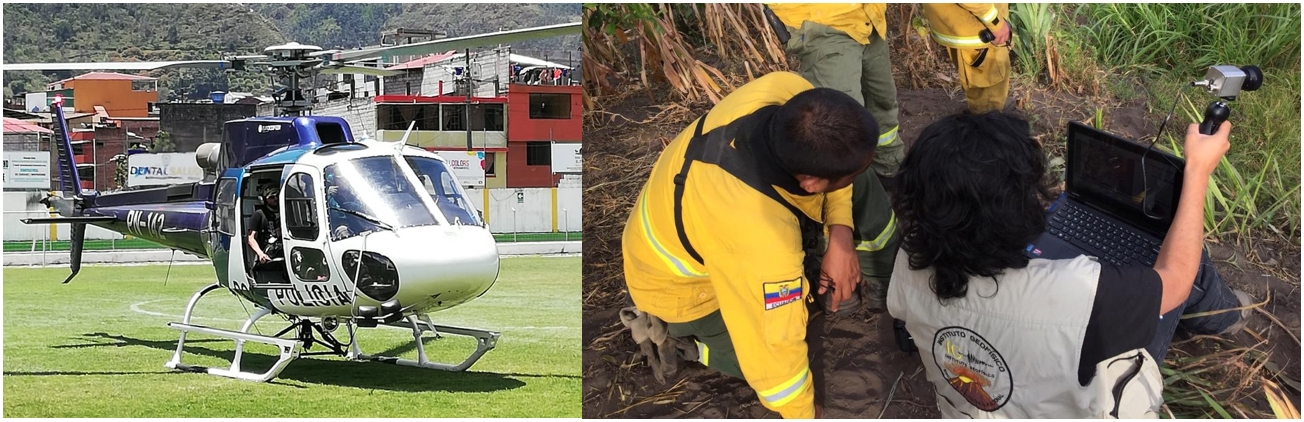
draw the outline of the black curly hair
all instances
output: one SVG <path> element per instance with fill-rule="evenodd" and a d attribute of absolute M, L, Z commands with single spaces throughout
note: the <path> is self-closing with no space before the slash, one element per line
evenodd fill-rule
<path fill-rule="evenodd" d="M 1046 173 L 1046 158 L 1038 142 L 1031 138 L 1029 124 L 1018 116 L 996 112 L 981 114 L 962 114 L 944 118 L 928 126 L 910 150 L 900 168 L 894 202 L 897 215 L 903 229 L 902 249 L 909 255 L 909 264 L 912 270 L 933 269 L 932 289 L 940 300 L 965 297 L 970 276 L 993 277 L 1008 268 L 1024 268 L 1029 261 L 1022 250 L 1045 229 L 1044 210 L 1051 199 L 1053 182 Z"/>

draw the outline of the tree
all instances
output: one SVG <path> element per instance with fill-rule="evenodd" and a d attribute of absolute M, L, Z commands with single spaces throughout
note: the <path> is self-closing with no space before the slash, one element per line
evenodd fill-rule
<path fill-rule="evenodd" d="M 149 152 L 154 153 L 171 152 L 175 152 L 176 146 L 170 139 L 170 135 L 164 131 L 159 131 L 157 136 L 150 147 Z"/>

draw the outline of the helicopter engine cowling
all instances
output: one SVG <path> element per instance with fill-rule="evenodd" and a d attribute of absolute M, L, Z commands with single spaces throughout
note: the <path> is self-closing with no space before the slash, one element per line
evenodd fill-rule
<path fill-rule="evenodd" d="M 220 143 L 204 143 L 197 148 L 195 158 L 197 163 L 205 173 L 205 180 L 209 179 L 210 173 L 214 178 L 220 170 L 218 167 L 221 146 Z"/>

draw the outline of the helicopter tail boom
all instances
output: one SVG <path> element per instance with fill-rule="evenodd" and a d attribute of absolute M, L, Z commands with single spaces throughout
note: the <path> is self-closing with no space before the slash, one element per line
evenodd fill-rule
<path fill-rule="evenodd" d="M 61 141 L 57 148 L 59 183 L 61 192 L 70 197 L 80 196 L 81 190 L 79 173 L 73 158 L 73 151 L 62 106 L 62 98 L 57 98 L 51 106 L 54 113 L 52 128 Z"/>

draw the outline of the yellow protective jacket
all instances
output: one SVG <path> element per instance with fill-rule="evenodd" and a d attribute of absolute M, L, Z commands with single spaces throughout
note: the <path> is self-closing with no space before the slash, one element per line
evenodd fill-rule
<path fill-rule="evenodd" d="M 740 368 L 749 385 L 757 392 L 763 405 L 787 418 L 814 418 L 813 395 L 805 338 L 807 319 L 805 304 L 813 284 L 803 276 L 803 250 L 798 218 L 784 205 L 748 185 L 716 165 L 693 161 L 687 176 L 682 199 L 683 230 L 705 265 L 699 264 L 680 242 L 674 216 L 674 179 L 682 169 L 687 146 L 697 127 L 697 120 L 671 142 L 661 154 L 637 200 L 624 231 L 622 241 L 627 288 L 637 308 L 672 323 L 691 322 L 719 309 L 733 342 Z M 766 106 L 782 104 L 795 95 L 814 87 L 797 73 L 774 72 L 745 85 L 726 97 L 705 116 L 702 134 L 728 124 Z M 853 227 L 850 187 L 826 194 L 793 194 L 779 187 L 778 194 L 817 223 Z"/>
<path fill-rule="evenodd" d="M 812 21 L 842 31 L 862 45 L 868 44 L 872 31 L 877 30 L 881 38 L 886 38 L 887 30 L 885 14 L 886 3 L 861 3 L 857 4 L 813 3 L 806 4 L 794 3 L 768 3 L 767 5 L 786 26 L 796 29 L 802 28 L 802 21 Z"/>
<path fill-rule="evenodd" d="M 998 28 L 1008 25 L 1008 3 L 984 3 L 980 4 L 946 3 L 923 3 L 924 16 L 933 38 L 942 45 L 953 48 L 966 49 L 983 48 L 991 45 L 980 40 L 979 33 L 984 29 L 989 29 L 994 33 Z"/>

